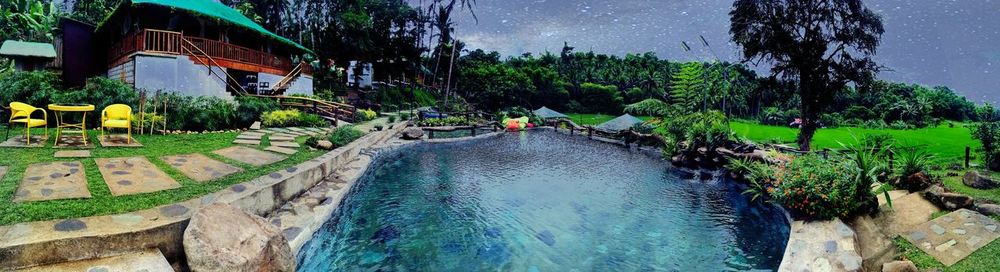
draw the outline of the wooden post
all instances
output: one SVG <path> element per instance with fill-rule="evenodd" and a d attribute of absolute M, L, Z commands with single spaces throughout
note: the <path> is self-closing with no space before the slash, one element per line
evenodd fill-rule
<path fill-rule="evenodd" d="M 471 129 L 471 136 L 475 137 L 476 135 L 476 126 L 471 126 L 470 131 Z"/>
<path fill-rule="evenodd" d="M 428 135 L 428 139 L 434 139 L 434 130 L 429 130 L 428 133 L 429 131 Z"/>
<path fill-rule="evenodd" d="M 588 139 L 592 139 L 593 131 L 593 127 L 591 126 L 587 126 L 588 135 Z"/>
<path fill-rule="evenodd" d="M 969 168 L 970 167 L 971 153 L 971 147 L 967 146 L 965 148 L 965 168 Z"/>

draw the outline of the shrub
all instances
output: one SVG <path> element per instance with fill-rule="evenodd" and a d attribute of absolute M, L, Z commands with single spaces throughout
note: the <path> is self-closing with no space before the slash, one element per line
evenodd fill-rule
<path fill-rule="evenodd" d="M 135 89 L 121 81 L 117 80 L 100 77 L 89 78 L 83 88 L 54 93 L 51 98 L 53 103 L 77 104 L 90 104 L 94 105 L 96 114 L 88 114 L 88 121 L 92 124 L 97 124 L 100 119 L 100 112 L 106 107 L 113 104 L 123 104 L 131 106 L 134 112 L 138 112 L 138 93 Z"/>
<path fill-rule="evenodd" d="M 428 118 L 422 120 L 417 123 L 418 126 L 458 126 L 469 125 L 473 123 L 471 121 L 463 117 L 458 117 L 452 116 L 454 117 L 440 118 Z"/>
<path fill-rule="evenodd" d="M 766 190 L 771 198 L 798 215 L 813 219 L 821 220 L 848 216 L 860 210 L 865 204 L 857 199 L 873 198 L 869 187 L 865 187 L 847 173 L 848 164 L 843 162 L 839 163 L 825 160 L 815 155 L 804 155 L 792 159 L 787 163 L 773 168 L 773 177 L 764 177 L 764 183 L 771 185 Z M 859 192 L 867 192 L 860 195 Z"/>
<path fill-rule="evenodd" d="M 612 85 L 604 85 L 592 83 L 583 83 L 580 87 L 581 96 L 580 101 L 587 109 L 587 113 L 620 113 L 623 107 L 624 100 L 621 96 L 616 86 Z"/>
<path fill-rule="evenodd" d="M 925 172 L 930 163 L 933 158 L 932 154 L 925 150 L 920 148 L 907 148 L 902 150 L 904 151 L 897 153 L 899 154 L 898 158 L 899 166 L 898 172 L 901 177 L 905 178 L 917 173 Z"/>
<path fill-rule="evenodd" d="M 259 121 L 263 113 L 281 109 L 279 103 L 275 100 L 250 96 L 241 96 L 236 99 L 237 104 L 236 111 L 236 118 L 235 125 L 238 127 L 244 128 L 248 127 L 257 121 Z"/>
<path fill-rule="evenodd" d="M 995 109 L 991 105 L 987 104 L 983 108 L 979 109 L 979 117 L 980 123 L 973 127 L 972 132 L 972 137 L 980 141 L 982 144 L 981 153 L 982 151 L 984 161 L 989 170 L 1000 171 L 1000 117 Z"/>
<path fill-rule="evenodd" d="M 236 105 L 232 102 L 216 97 L 203 96 L 199 97 L 188 96 L 184 96 L 173 93 L 165 94 L 168 104 L 166 117 L 168 124 L 168 129 L 177 129 L 193 131 L 213 131 L 234 128 L 233 123 L 236 113 Z"/>
<path fill-rule="evenodd" d="M 403 112 L 399 114 L 401 120 L 410 120 L 411 118 L 411 114 L 408 112 Z"/>
<path fill-rule="evenodd" d="M 328 139 L 332 143 L 334 148 L 337 148 L 346 145 L 363 136 L 365 133 L 357 129 L 351 125 L 337 127 L 330 135 Z"/>
<path fill-rule="evenodd" d="M 290 126 L 295 123 L 300 119 L 302 114 L 299 110 L 295 109 L 291 109 L 287 110 L 277 110 L 264 113 L 261 117 L 262 121 L 262 124 L 268 127 L 283 127 Z"/>
<path fill-rule="evenodd" d="M 38 107 L 45 107 L 52 102 L 51 97 L 58 93 L 61 85 L 58 74 L 50 72 L 11 72 L 0 78 L 0 103 L 6 106 L 11 102 L 23 102 Z"/>
<path fill-rule="evenodd" d="M 355 120 L 356 122 L 360 122 L 369 121 L 374 119 L 377 117 L 377 113 L 374 111 L 370 109 L 358 109 L 355 115 Z"/>
<path fill-rule="evenodd" d="M 671 144 L 679 144 L 686 141 L 686 151 L 694 151 L 702 147 L 712 150 L 718 147 L 724 146 L 728 141 L 731 133 L 727 117 L 719 111 L 702 112 L 694 113 L 678 117 L 668 121 L 666 125 L 666 137 L 670 139 Z"/>
<path fill-rule="evenodd" d="M 388 122 L 391 123 L 395 123 L 396 121 L 396 117 L 397 119 L 396 115 L 390 115 L 388 118 Z"/>

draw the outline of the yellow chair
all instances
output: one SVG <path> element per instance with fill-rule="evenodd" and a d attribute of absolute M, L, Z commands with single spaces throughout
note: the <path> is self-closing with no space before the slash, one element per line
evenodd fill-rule
<path fill-rule="evenodd" d="M 45 126 L 45 136 L 48 137 L 47 116 L 47 112 L 43 109 L 34 107 L 25 103 L 17 102 L 13 102 L 9 104 L 11 111 L 11 116 L 9 120 L 9 124 L 20 123 L 25 125 L 25 132 L 27 144 L 30 144 L 30 128 Z M 37 111 L 41 111 L 43 114 L 43 119 L 31 118 L 32 114 Z"/>
<path fill-rule="evenodd" d="M 119 128 L 127 129 L 128 136 L 127 143 L 131 143 L 132 110 L 130 106 L 122 104 L 108 105 L 102 112 L 101 116 L 101 134 L 104 138 L 104 129 Z"/>

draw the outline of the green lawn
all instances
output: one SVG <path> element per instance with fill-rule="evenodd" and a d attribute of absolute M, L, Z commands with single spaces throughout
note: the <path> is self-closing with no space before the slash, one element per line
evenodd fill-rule
<path fill-rule="evenodd" d="M 0 181 L 0 225 L 8 225 L 21 222 L 47 220 L 113 214 L 145 209 L 165 204 L 187 200 L 220 190 L 234 184 L 243 182 L 303 162 L 321 155 L 324 151 L 310 151 L 305 148 L 283 161 L 264 167 L 256 167 L 219 156 L 210 152 L 230 146 L 238 133 L 229 133 L 134 136 L 145 147 L 137 148 L 108 148 L 98 147 L 91 149 L 93 158 L 79 159 L 54 159 L 53 154 L 58 150 L 50 147 L 40 148 L 0 148 L 0 165 L 9 167 L 8 173 Z M 91 195 L 91 199 L 58 200 L 16 203 L 12 202 L 13 196 L 25 170 L 29 164 L 51 161 L 81 161 L 84 166 Z M 99 171 L 94 158 L 132 157 L 133 156 L 144 156 L 181 184 L 180 188 L 151 193 L 116 197 L 112 196 Z M 244 169 L 245 171 L 216 180 L 204 183 L 195 182 L 159 159 L 162 155 L 200 153 L 215 159 Z M 97 132 L 90 132 L 91 140 L 97 140 Z M 300 143 L 306 139 L 299 138 Z"/>

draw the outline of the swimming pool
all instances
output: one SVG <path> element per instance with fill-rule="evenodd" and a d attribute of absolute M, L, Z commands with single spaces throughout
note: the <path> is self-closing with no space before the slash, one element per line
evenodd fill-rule
<path fill-rule="evenodd" d="M 789 229 L 784 213 L 774 206 L 750 202 L 737 185 L 723 178 L 704 180 L 683 178 L 682 172 L 663 160 L 615 146 L 560 134 L 549 130 L 534 130 L 454 143 L 420 144 L 382 155 L 368 172 L 360 179 L 334 215 L 299 252 L 300 271 L 511 271 L 595 271 L 662 270 L 701 271 L 776 269 L 781 260 Z"/>

